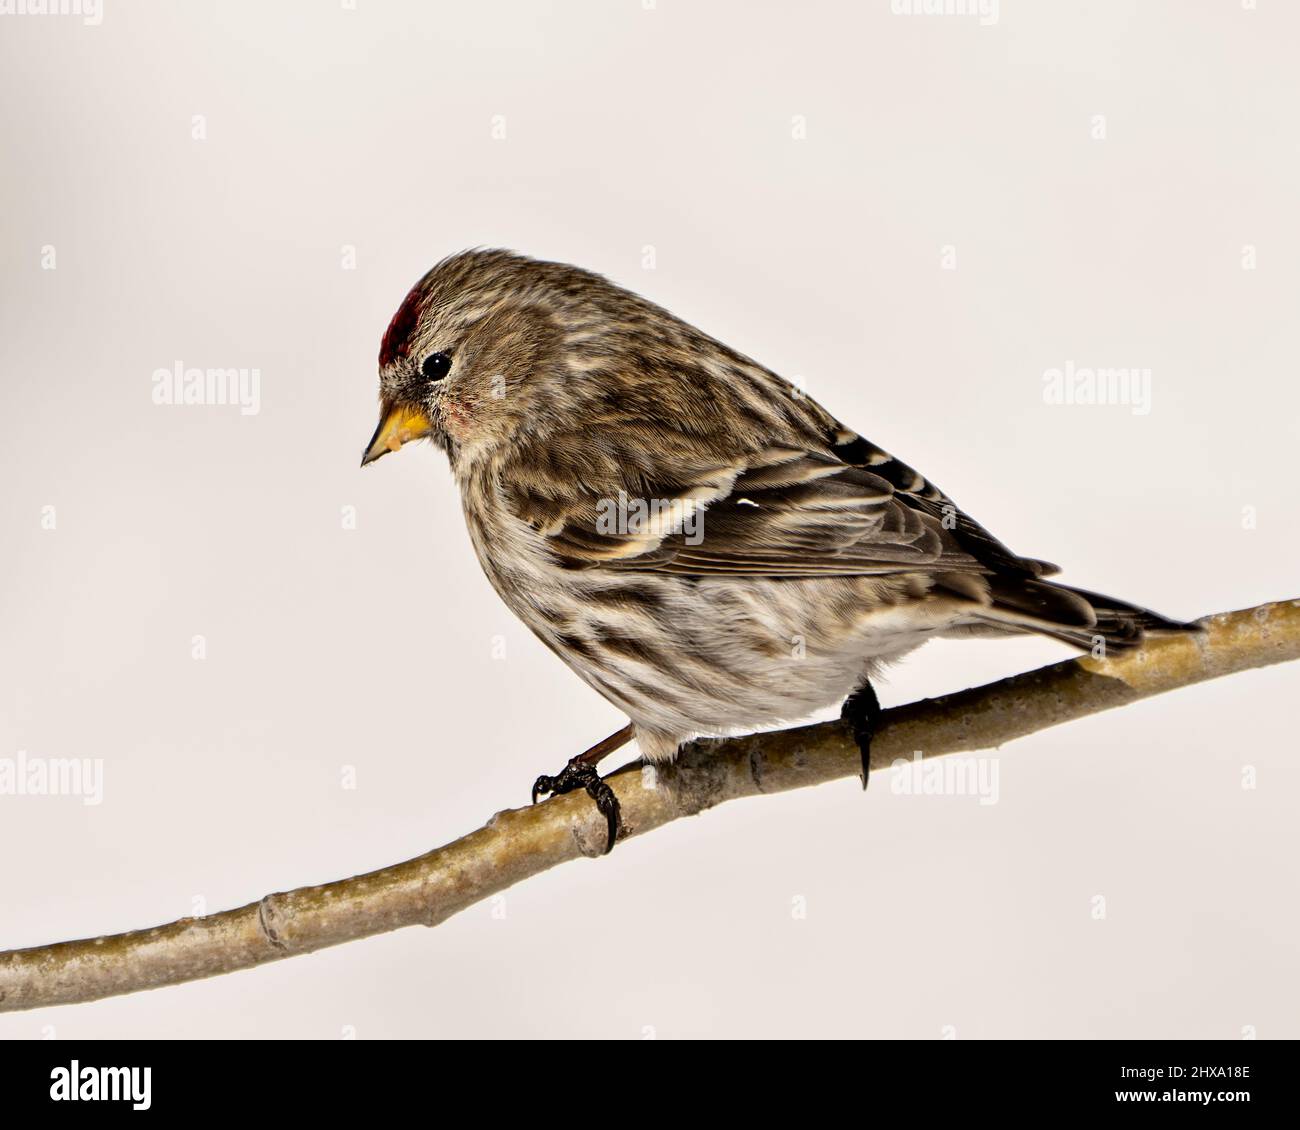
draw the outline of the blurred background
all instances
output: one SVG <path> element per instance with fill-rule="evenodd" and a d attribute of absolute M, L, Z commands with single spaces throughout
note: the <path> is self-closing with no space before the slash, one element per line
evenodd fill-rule
<path fill-rule="evenodd" d="M 497 809 L 527 803 L 530 782 L 624 722 L 511 617 L 479 572 L 444 458 L 424 444 L 360 472 L 375 417 L 377 343 L 408 286 L 438 258 L 471 245 L 504 246 L 604 272 L 792 379 L 861 433 L 915 465 L 1016 550 L 1062 563 L 1066 580 L 1186 617 L 1299 595 L 1297 511 L 1300 11 L 1276 2 L 985 4 L 973 14 L 910 15 L 911 3 L 572 2 L 112 3 L 76 15 L 0 15 L 0 263 L 0 759 L 12 768 L 86 758 L 100 785 L 73 795 L 0 795 L 0 949 L 142 927 L 396 862 L 472 830 Z M 1024 739 L 996 753 L 997 804 L 966 795 L 908 796 L 851 782 L 732 804 L 537 878 L 451 920 L 208 981 L 113 1000 L 0 1017 L 3 1037 L 1271 1037 L 1298 1036 L 1295 669 L 1275 668 L 1196 687 Z M 932 643 L 879 687 L 886 706 L 984 682 L 1068 655 L 1045 640 Z M 159 404 L 157 370 L 256 369 L 256 403 Z M 1052 403 L 1051 373 L 1070 366 L 1147 374 L 1109 404 Z"/>

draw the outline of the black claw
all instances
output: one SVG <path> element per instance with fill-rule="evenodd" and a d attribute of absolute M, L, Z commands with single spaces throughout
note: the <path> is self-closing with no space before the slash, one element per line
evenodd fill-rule
<path fill-rule="evenodd" d="M 861 685 L 844 703 L 840 718 L 849 725 L 860 754 L 862 787 L 866 789 L 869 781 L 871 740 L 882 710 L 874 690 L 868 681 L 864 681 Z"/>
<path fill-rule="evenodd" d="M 541 775 L 536 780 L 531 791 L 531 803 L 536 805 L 540 796 L 554 792 L 558 793 L 558 778 L 547 775 Z"/>
<path fill-rule="evenodd" d="M 622 828 L 620 804 L 614 791 L 591 764 L 575 760 L 569 762 L 558 776 L 543 775 L 538 777 L 532 788 L 532 801 L 535 805 L 542 794 L 561 795 L 583 788 L 594 801 L 599 812 L 606 816 L 608 835 L 604 855 L 611 851 Z"/>
<path fill-rule="evenodd" d="M 592 782 L 586 785 L 586 791 L 593 800 L 598 810 L 605 815 L 607 823 L 607 843 L 604 851 L 606 855 L 612 850 L 621 829 L 621 811 L 618 799 L 610 786 L 602 779 L 598 777 Z"/>

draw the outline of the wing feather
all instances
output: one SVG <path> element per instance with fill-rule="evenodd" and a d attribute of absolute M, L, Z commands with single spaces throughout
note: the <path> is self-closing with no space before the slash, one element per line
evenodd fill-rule
<path fill-rule="evenodd" d="M 1013 554 L 916 471 L 839 423 L 814 401 L 766 370 L 733 355 L 735 361 L 725 370 L 702 363 L 683 372 L 647 360 L 635 368 L 653 388 L 634 383 L 632 393 L 614 381 L 587 410 L 583 432 L 548 429 L 545 441 L 522 439 L 499 471 L 499 489 L 508 507 L 543 534 L 554 558 L 563 566 L 687 574 L 786 577 L 875 575 L 906 572 L 1041 575 L 1044 566 Z"/>
<path fill-rule="evenodd" d="M 588 491 L 566 498 L 531 488 L 527 473 L 504 476 L 503 488 L 512 509 L 542 532 L 554 557 L 564 566 L 688 574 L 784 577 L 875 575 L 904 572 L 985 571 L 986 566 L 945 523 L 944 496 L 935 492 L 939 504 L 901 489 L 874 469 L 846 464 L 829 449 L 798 451 L 775 446 L 751 453 L 734 463 L 701 469 L 685 481 L 665 473 L 663 486 L 621 477 L 602 493 Z M 911 470 L 894 476 L 921 491 L 930 486 Z"/>

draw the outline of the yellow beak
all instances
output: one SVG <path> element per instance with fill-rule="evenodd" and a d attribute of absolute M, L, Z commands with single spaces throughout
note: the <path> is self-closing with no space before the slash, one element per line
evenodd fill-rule
<path fill-rule="evenodd" d="M 379 423 L 363 455 L 361 463 L 362 468 L 388 452 L 397 450 L 405 443 L 428 436 L 432 430 L 432 425 L 427 415 L 417 407 L 402 405 L 387 405 L 383 409 Z"/>

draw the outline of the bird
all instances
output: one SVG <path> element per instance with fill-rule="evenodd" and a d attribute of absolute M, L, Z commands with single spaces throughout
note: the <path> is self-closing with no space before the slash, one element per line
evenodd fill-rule
<path fill-rule="evenodd" d="M 628 725 L 534 782 L 532 798 L 584 789 L 606 819 L 606 852 L 623 832 L 617 797 L 598 771 L 599 761 L 633 739 L 648 763 L 671 762 L 688 739 L 729 735 L 795 721 L 837 704 L 861 755 L 861 782 L 868 782 L 870 742 L 882 710 L 872 684 L 884 668 L 931 639 L 1038 634 L 1096 654 L 1135 647 L 1147 633 L 1198 630 L 1133 604 L 1051 580 L 1058 567 L 1012 551 L 909 465 L 848 427 L 793 383 L 650 301 L 589 270 L 498 249 L 471 249 L 442 259 L 407 292 L 383 334 L 378 358 L 380 417 L 361 464 L 425 438 L 447 455 L 473 548 L 488 580 L 511 611 L 591 688 L 628 716 Z"/>

